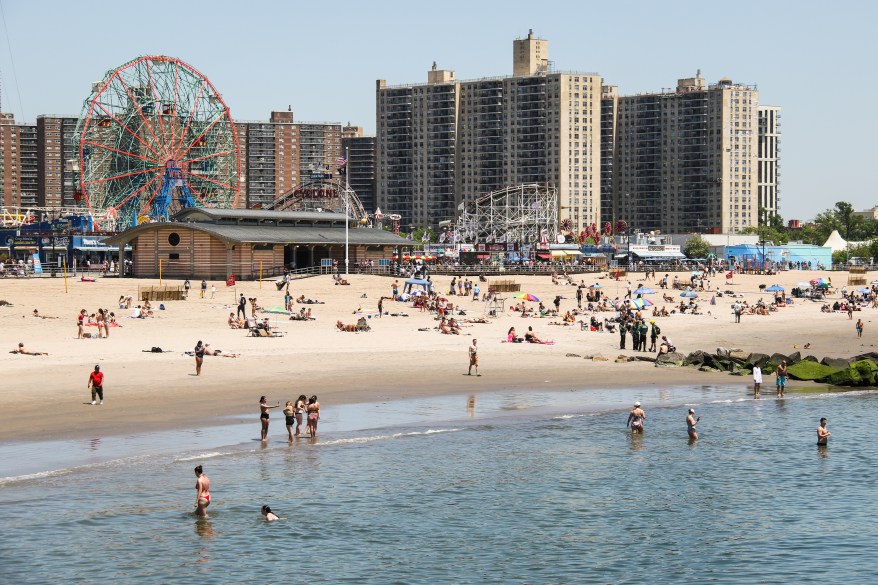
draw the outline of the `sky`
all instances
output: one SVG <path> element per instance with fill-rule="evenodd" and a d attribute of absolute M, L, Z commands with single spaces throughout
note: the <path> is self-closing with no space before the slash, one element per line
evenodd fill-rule
<path fill-rule="evenodd" d="M 3 18 L 0 64 L 2 110 L 29 124 L 40 114 L 78 115 L 94 81 L 139 55 L 162 54 L 179 58 L 204 73 L 223 96 L 234 120 L 267 120 L 270 112 L 291 106 L 297 120 L 342 122 L 362 126 L 368 135 L 375 132 L 375 82 L 382 78 L 392 85 L 424 82 L 431 63 L 454 71 L 461 80 L 512 74 L 512 40 L 526 36 L 529 29 L 549 43 L 549 58 L 559 71 L 597 72 L 624 95 L 674 88 L 678 78 L 693 76 L 698 68 L 710 84 L 723 77 L 758 86 L 761 104 L 782 106 L 780 214 L 786 219 L 807 219 L 843 200 L 862 210 L 878 205 L 878 195 L 869 174 L 876 155 L 878 76 L 872 76 L 878 45 L 874 24 L 878 19 L 878 2 L 747 0 L 728 2 L 633 0 L 609 3 L 445 0 L 441 2 L 336 0 L 331 2 L 195 0 L 165 4 L 92 0 L 0 0 Z"/>

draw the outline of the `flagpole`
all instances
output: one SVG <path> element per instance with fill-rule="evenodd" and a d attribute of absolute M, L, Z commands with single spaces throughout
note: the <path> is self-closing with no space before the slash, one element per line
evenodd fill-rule
<path fill-rule="evenodd" d="M 350 188 L 349 177 L 349 169 L 348 165 L 349 157 L 349 147 L 345 147 L 345 212 L 345 275 L 349 276 L 349 225 L 350 221 L 349 214 Z"/>

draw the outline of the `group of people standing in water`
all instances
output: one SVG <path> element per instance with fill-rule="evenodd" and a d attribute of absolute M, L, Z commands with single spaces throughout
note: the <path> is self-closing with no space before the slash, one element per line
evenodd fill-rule
<path fill-rule="evenodd" d="M 633 434 L 642 434 L 644 431 L 644 422 L 646 418 L 646 412 L 641 408 L 641 403 L 637 401 L 630 412 L 626 424 L 626 428 L 630 428 Z M 698 435 L 696 429 L 696 425 L 700 420 L 700 416 L 696 417 L 694 408 L 689 408 L 686 420 L 687 433 L 690 441 L 698 440 Z M 826 427 L 827 420 L 825 417 L 820 419 L 820 423 L 817 430 L 817 445 L 821 447 L 828 446 L 828 439 L 831 434 Z"/>
<path fill-rule="evenodd" d="M 290 442 L 301 434 L 301 428 L 304 420 L 306 424 L 305 432 L 312 438 L 316 437 L 317 427 L 320 416 L 320 405 L 315 394 L 308 398 L 303 394 L 295 402 L 287 401 L 283 410 L 288 436 Z M 280 403 L 273 405 L 266 404 L 266 396 L 261 396 L 259 401 L 261 429 L 261 441 L 266 443 L 269 426 L 269 410 L 273 408 L 280 408 Z M 295 432 L 292 430 L 295 425 Z"/>

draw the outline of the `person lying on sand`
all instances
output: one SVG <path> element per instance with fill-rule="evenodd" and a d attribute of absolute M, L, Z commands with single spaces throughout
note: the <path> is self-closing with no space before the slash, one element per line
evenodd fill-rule
<path fill-rule="evenodd" d="M 229 313 L 229 316 L 227 322 L 230 328 L 237 329 L 241 329 L 244 325 L 244 321 L 237 319 L 234 313 Z"/>
<path fill-rule="evenodd" d="M 18 345 L 17 349 L 10 351 L 10 353 L 15 354 L 33 355 L 35 356 L 46 355 L 50 355 L 46 352 L 37 352 L 31 351 L 25 348 L 24 344 L 20 342 Z"/>
<path fill-rule="evenodd" d="M 34 309 L 32 314 L 34 318 L 35 317 L 43 319 L 58 319 L 58 317 L 41 315 L 38 310 L 39 309 Z"/>
<path fill-rule="evenodd" d="M 340 320 L 338 320 L 336 326 L 340 331 L 351 332 L 369 331 L 371 329 L 366 322 L 365 318 L 360 318 L 356 324 L 345 324 Z"/>
<path fill-rule="evenodd" d="M 324 302 L 316 300 L 304 298 L 306 297 L 303 293 L 301 296 L 296 299 L 296 303 L 301 304 L 325 304 Z"/>

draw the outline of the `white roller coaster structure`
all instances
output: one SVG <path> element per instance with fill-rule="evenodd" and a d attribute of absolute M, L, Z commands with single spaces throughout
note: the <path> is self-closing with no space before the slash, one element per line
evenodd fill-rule
<path fill-rule="evenodd" d="M 500 241 L 522 244 L 532 244 L 546 238 L 553 239 L 558 231 L 558 191 L 556 187 L 536 184 L 521 184 L 491 192 L 464 206 L 457 220 L 455 240 L 459 243 L 474 243 Z"/>

